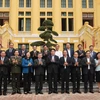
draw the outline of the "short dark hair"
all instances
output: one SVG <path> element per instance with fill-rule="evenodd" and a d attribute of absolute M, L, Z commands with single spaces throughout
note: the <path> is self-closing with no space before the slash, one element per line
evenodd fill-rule
<path fill-rule="evenodd" d="M 89 50 L 87 50 L 86 53 L 91 51 Z"/>
<path fill-rule="evenodd" d="M 1 50 L 1 54 L 3 52 L 7 53 L 6 52 L 5 50 Z"/>
<path fill-rule="evenodd" d="M 82 44 L 78 44 L 77 47 L 82 46 L 84 46 Z"/>
<path fill-rule="evenodd" d="M 70 42 L 67 42 L 66 45 L 69 44 L 70 46 Z"/>
<path fill-rule="evenodd" d="M 89 48 L 91 47 L 95 47 L 92 45 L 90 45 Z"/>
<path fill-rule="evenodd" d="M 49 51 L 51 52 L 53 49 L 55 52 L 55 49 L 53 48 Z"/>

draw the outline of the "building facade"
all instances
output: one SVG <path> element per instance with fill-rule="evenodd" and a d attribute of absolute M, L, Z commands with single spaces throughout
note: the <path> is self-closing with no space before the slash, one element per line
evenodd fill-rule
<path fill-rule="evenodd" d="M 31 50 L 30 43 L 34 42 L 35 41 L 40 40 L 39 36 L 40 32 L 37 30 L 44 20 L 47 19 L 52 20 L 54 24 L 53 30 L 57 31 L 59 34 L 59 36 L 57 37 L 53 37 L 57 40 L 61 47 L 61 49 L 62 51 L 64 47 L 66 42 L 70 42 L 72 47 L 76 50 L 77 50 L 77 46 L 80 42 L 81 43 L 84 45 L 84 49 L 87 50 L 89 45 L 93 44 L 94 46 L 95 44 L 95 49 L 98 51 L 100 48 L 98 48 L 100 42 L 98 37 L 100 37 L 100 13 L 99 14 L 100 6 L 100 0 L 0 0 L 0 45 L 1 43 L 5 50 L 6 49 L 7 49 L 9 41 L 13 42 L 15 48 L 20 48 L 22 44 L 25 44 L 27 47 L 27 49 Z"/>

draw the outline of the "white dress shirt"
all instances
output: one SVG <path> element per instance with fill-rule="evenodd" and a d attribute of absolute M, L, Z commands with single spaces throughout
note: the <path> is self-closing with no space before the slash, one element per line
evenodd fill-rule
<path fill-rule="evenodd" d="M 67 49 L 69 57 L 71 57 L 71 54 L 70 49 Z"/>
<path fill-rule="evenodd" d="M 90 62 L 90 58 L 87 58 L 87 62 Z M 88 69 L 90 69 L 90 64 L 88 64 Z"/>
<path fill-rule="evenodd" d="M 62 51 L 59 50 L 55 52 L 55 55 L 59 57 L 60 58 L 63 56 Z"/>

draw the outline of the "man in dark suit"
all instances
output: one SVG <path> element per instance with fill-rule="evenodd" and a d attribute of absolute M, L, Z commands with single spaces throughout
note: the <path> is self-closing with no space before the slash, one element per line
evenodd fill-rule
<path fill-rule="evenodd" d="M 66 43 L 66 48 L 65 49 L 67 52 L 68 57 L 72 58 L 74 54 L 74 51 L 71 47 L 69 42 Z"/>
<path fill-rule="evenodd" d="M 6 95 L 7 89 L 7 79 L 8 71 L 9 67 L 8 69 L 9 65 L 8 67 L 9 63 L 9 60 L 6 56 L 6 55 L 5 51 L 1 51 L 0 62 L 0 95 L 2 95 L 2 80 L 4 83 L 3 87 L 4 85 L 3 94 L 4 95 Z"/>
<path fill-rule="evenodd" d="M 87 93 L 88 91 L 88 81 L 89 83 L 89 90 L 91 93 L 95 93 L 93 91 L 93 77 L 94 71 L 95 63 L 94 59 L 90 56 L 90 52 L 89 49 L 86 53 L 86 57 L 84 59 L 83 57 L 82 63 L 83 71 L 84 83 L 84 87 L 85 91 L 83 92 Z"/>
<path fill-rule="evenodd" d="M 85 50 L 84 52 L 82 44 L 80 44 L 76 47 L 78 47 L 78 50 L 75 52 L 78 52 L 78 58 L 80 58 L 82 60 L 85 56 Z"/>
<path fill-rule="evenodd" d="M 26 47 L 25 45 L 22 45 L 21 49 L 19 51 L 19 57 L 20 55 L 23 59 L 25 57 L 27 52 Z"/>
<path fill-rule="evenodd" d="M 72 58 L 68 57 L 67 52 L 65 49 L 63 52 L 63 57 L 60 58 L 61 74 L 61 93 L 64 93 L 64 82 L 66 82 L 66 93 L 70 94 L 69 93 L 69 79 L 70 71 L 71 63 L 71 59 Z"/>
<path fill-rule="evenodd" d="M 59 57 L 55 55 L 55 49 L 51 49 L 51 52 L 50 57 L 49 55 L 47 61 L 48 67 L 47 71 L 48 69 L 48 78 L 49 90 L 49 94 L 53 93 L 51 92 L 58 93 L 57 90 L 57 77 L 58 73 L 59 61 Z M 54 76 L 54 92 L 52 89 L 52 80 Z"/>
<path fill-rule="evenodd" d="M 45 44 L 43 47 L 42 53 L 44 61 L 45 59 L 46 65 L 47 66 L 47 59 L 50 54 L 50 52 L 47 46 Z M 45 80 L 45 72 L 47 72 L 47 69 L 46 68 L 48 67 L 45 67 L 44 76 L 44 82 Z M 47 79 L 48 81 L 48 77 L 47 75 Z"/>
<path fill-rule="evenodd" d="M 34 61 L 34 60 L 38 58 L 37 56 L 38 56 L 39 51 L 37 51 L 37 46 L 32 46 L 32 50 L 33 49 L 30 53 L 31 58 L 33 59 L 33 63 Z M 32 77 L 32 81 L 35 82 L 35 78 L 34 71 L 33 69 Z"/>
<path fill-rule="evenodd" d="M 81 61 L 78 57 L 78 53 L 76 52 L 74 52 L 74 56 L 71 61 L 72 62 L 72 66 L 71 71 L 72 69 L 71 73 L 72 71 L 72 77 L 73 89 L 73 93 L 77 93 L 75 92 L 80 93 L 81 93 L 80 90 L 80 76 L 81 74 L 80 69 L 81 65 Z M 77 83 L 77 89 L 76 86 L 76 81 Z"/>
<path fill-rule="evenodd" d="M 82 60 L 85 57 L 85 51 L 83 50 L 83 47 L 82 44 L 78 44 L 77 48 L 78 47 L 78 50 L 76 52 L 78 52 L 78 58 L 80 58 Z M 82 74 L 82 81 L 84 81 L 83 74 Z M 84 73 L 82 72 L 82 73 Z M 82 70 L 83 71 L 83 70 Z"/>
<path fill-rule="evenodd" d="M 43 86 L 43 80 L 44 72 L 44 68 L 46 64 L 44 59 L 42 59 L 42 53 L 38 53 L 38 59 L 35 59 L 34 61 L 35 75 L 35 82 L 36 80 L 35 86 L 36 96 L 38 93 L 43 94 L 42 90 Z"/>
<path fill-rule="evenodd" d="M 94 51 L 94 47 L 95 46 L 91 45 L 89 47 L 91 57 L 94 59 L 96 59 L 96 54 L 98 54 Z M 96 81 L 95 78 L 95 66 L 94 68 L 93 81 L 95 82 Z"/>
<path fill-rule="evenodd" d="M 12 43 L 9 44 L 9 49 L 6 50 L 6 56 L 10 59 L 11 56 L 14 56 L 15 49 L 14 48 L 14 44 Z M 9 63 L 8 75 L 8 83 L 10 83 L 10 76 L 11 78 L 10 73 L 11 69 L 11 65 Z"/>

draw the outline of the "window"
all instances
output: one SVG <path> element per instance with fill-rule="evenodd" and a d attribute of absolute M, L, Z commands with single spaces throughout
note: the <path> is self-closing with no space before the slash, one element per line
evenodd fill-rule
<path fill-rule="evenodd" d="M 93 0 L 89 0 L 88 3 L 89 1 L 89 8 L 93 8 Z"/>
<path fill-rule="evenodd" d="M 61 8 L 66 8 L 66 0 L 61 0 Z"/>
<path fill-rule="evenodd" d="M 10 0 L 5 0 L 5 7 L 10 7 Z"/>
<path fill-rule="evenodd" d="M 47 8 L 52 8 L 52 0 L 47 0 Z"/>
<path fill-rule="evenodd" d="M 31 16 L 31 12 L 26 12 L 26 16 Z"/>
<path fill-rule="evenodd" d="M 19 7 L 24 7 L 24 0 L 19 0 Z"/>
<path fill-rule="evenodd" d="M 40 26 L 42 26 L 43 21 L 44 23 L 45 18 L 40 18 Z"/>
<path fill-rule="evenodd" d="M 19 12 L 18 16 L 19 15 L 20 16 L 24 16 L 24 12 Z"/>
<path fill-rule="evenodd" d="M 73 8 L 73 0 L 68 0 L 68 8 Z"/>
<path fill-rule="evenodd" d="M 45 0 L 40 0 L 40 8 L 45 8 Z"/>
<path fill-rule="evenodd" d="M 93 8 L 93 0 L 82 0 L 82 8 Z"/>
<path fill-rule="evenodd" d="M 45 12 L 40 12 L 40 16 L 45 16 Z"/>
<path fill-rule="evenodd" d="M 19 26 L 18 24 L 19 29 L 17 30 L 22 31 L 24 31 L 24 18 L 19 18 L 18 22 L 19 20 Z"/>
<path fill-rule="evenodd" d="M 67 31 L 73 31 L 73 18 L 68 18 L 68 24 L 69 30 Z"/>
<path fill-rule="evenodd" d="M 47 16 L 52 16 L 52 12 L 47 12 Z"/>
<path fill-rule="evenodd" d="M 62 21 L 61 25 L 62 27 L 61 26 L 62 30 L 63 31 L 67 31 L 67 26 L 66 22 L 67 22 L 66 18 L 62 18 L 61 21 Z"/>
<path fill-rule="evenodd" d="M 3 5 L 3 0 L 0 0 L 0 7 L 4 6 Z"/>
<path fill-rule="evenodd" d="M 26 7 L 31 7 L 31 0 L 26 0 Z"/>
<path fill-rule="evenodd" d="M 83 18 L 82 17 L 83 21 L 83 26 L 86 21 L 89 22 L 89 25 L 94 26 L 94 14 L 92 13 L 84 13 L 82 14 Z"/>
<path fill-rule="evenodd" d="M 82 8 L 86 8 L 87 6 L 87 1 L 86 0 L 82 0 Z"/>
<path fill-rule="evenodd" d="M 26 29 L 25 27 L 26 31 L 31 31 L 31 18 L 26 18 Z"/>
<path fill-rule="evenodd" d="M 66 16 L 66 12 L 61 12 L 61 16 Z"/>

